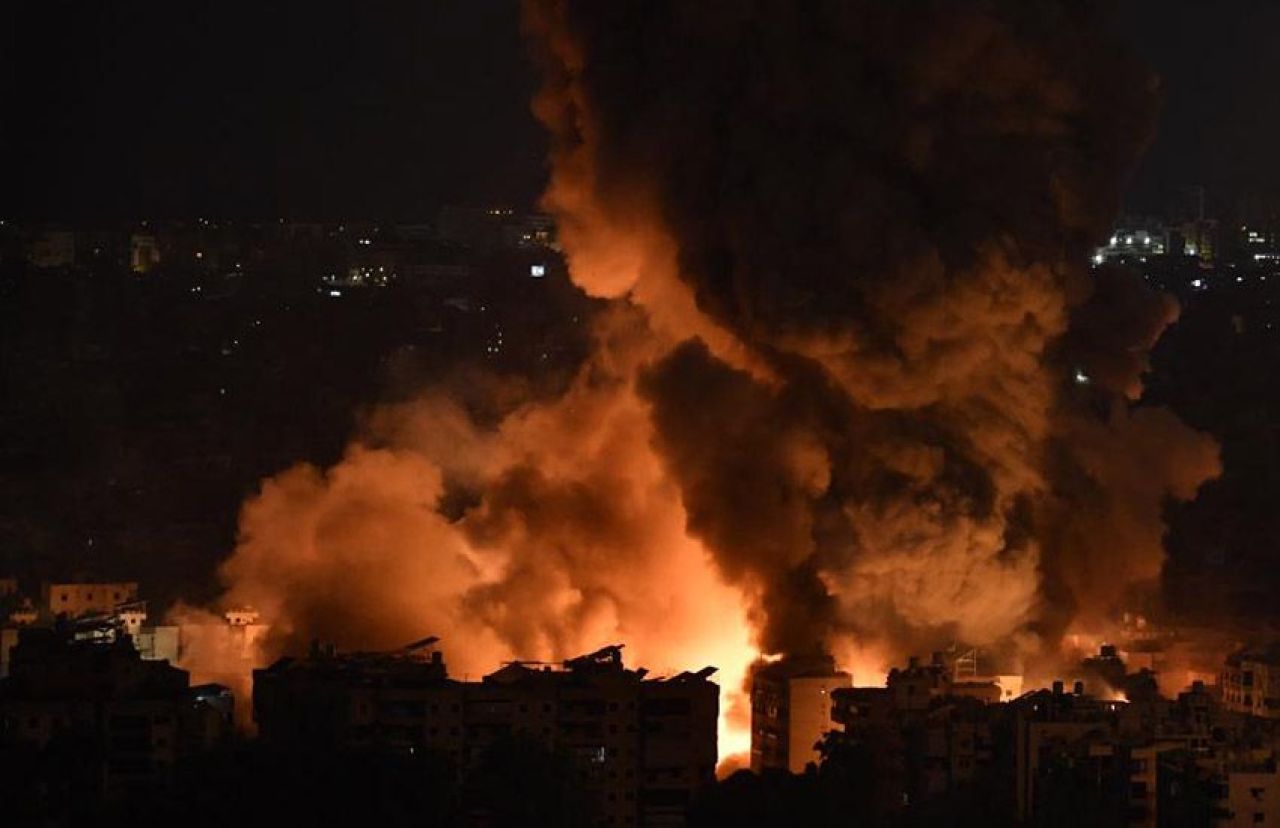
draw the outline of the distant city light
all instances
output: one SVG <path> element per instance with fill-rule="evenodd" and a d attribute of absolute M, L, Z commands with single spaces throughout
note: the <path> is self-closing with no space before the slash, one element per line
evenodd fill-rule
<path fill-rule="evenodd" d="M 1081 368 L 1075 368 L 1074 379 L 1077 384 L 1086 385 L 1090 383 L 1091 379 Z"/>
<path fill-rule="evenodd" d="M 536 278 L 541 278 L 545 276 L 545 265 L 539 264 L 535 264 L 530 266 L 530 276 Z"/>
<path fill-rule="evenodd" d="M 1201 290 L 1205 288 L 1205 281 L 1200 278 L 1196 278 L 1191 281 L 1190 284 L 1193 289 Z"/>
<path fill-rule="evenodd" d="M 342 296 L 342 291 L 334 289 L 328 292 L 329 297 L 338 297 Z"/>

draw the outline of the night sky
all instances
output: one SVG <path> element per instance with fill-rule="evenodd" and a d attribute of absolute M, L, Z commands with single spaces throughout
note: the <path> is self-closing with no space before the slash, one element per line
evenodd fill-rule
<path fill-rule="evenodd" d="M 1207 186 L 1212 207 L 1226 208 L 1233 199 L 1254 195 L 1276 195 L 1280 190 L 1280 164 L 1276 163 L 1280 139 L 1280 98 L 1275 87 L 1280 75 L 1280 53 L 1275 44 L 1275 33 L 1280 30 L 1280 3 L 1269 0 L 1123 0 L 1122 24 L 1125 34 L 1163 78 L 1164 106 L 1159 133 L 1131 187 L 1130 206 L 1156 211 L 1172 190 L 1197 184 Z"/>
<path fill-rule="evenodd" d="M 517 0 L 423 0 L 385 3 L 219 2 L 143 2 L 92 4 L 57 1 L 20 3 L 4 72 L 17 91 L 8 97 L 5 157 L 16 170 L 17 188 L 5 188 L 3 211 L 12 216 L 73 218 L 218 215 L 243 218 L 430 217 L 440 203 L 504 201 L 529 204 L 542 186 L 544 146 L 527 104 L 535 81 L 520 38 Z"/>
<path fill-rule="evenodd" d="M 5 33 L 3 151 L 9 170 L 0 210 L 14 217 L 83 219 L 213 215 L 244 218 L 429 217 L 441 203 L 533 203 L 544 177 L 544 141 L 527 103 L 536 79 L 520 40 L 517 0 L 421 0 L 383 3 L 219 2 L 88 4 L 59 0 L 23 1 Z M 1223 203 L 1253 191 L 1280 191 L 1280 99 L 1273 88 L 1280 75 L 1280 52 L 1270 42 L 1280 27 L 1280 5 L 1270 0 L 1124 0 L 1120 21 L 1126 35 L 1165 78 L 1166 103 L 1161 132 L 1130 190 L 1129 207 L 1154 210 L 1176 189 L 1201 182 Z"/>

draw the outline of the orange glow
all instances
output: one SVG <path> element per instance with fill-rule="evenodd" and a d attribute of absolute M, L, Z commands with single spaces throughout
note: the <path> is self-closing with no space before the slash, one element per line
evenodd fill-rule
<path fill-rule="evenodd" d="M 474 418 L 453 388 L 433 387 L 411 402 L 375 408 L 339 462 L 328 469 L 302 463 L 271 477 L 241 510 L 237 547 L 221 569 L 227 603 L 257 606 L 271 626 L 263 657 L 298 651 L 316 637 L 346 649 L 387 649 L 427 635 L 439 635 L 451 675 L 474 680 L 508 659 L 558 660 L 624 642 L 628 664 L 662 674 L 715 665 L 722 691 L 718 739 L 726 770 L 749 748 L 749 705 L 742 685 L 752 659 L 825 648 L 859 686 L 883 685 L 889 668 L 952 643 L 993 648 L 1027 674 L 1026 687 L 1045 686 L 1098 649 L 1110 614 L 1131 588 L 1160 575 L 1168 499 L 1187 500 L 1219 468 L 1215 443 L 1155 406 L 1134 407 L 1147 350 L 1176 314 L 1163 299 L 1133 337 L 1121 337 L 1119 366 L 1090 365 L 1092 401 L 1078 400 L 1061 363 L 1085 298 L 1061 243 L 1095 222 L 1092 187 L 1071 189 L 1079 176 L 1015 169 L 1001 192 L 991 169 L 954 182 L 943 159 L 899 158 L 914 182 L 906 192 L 879 178 L 885 148 L 839 143 L 842 152 L 808 170 L 797 156 L 777 176 L 776 123 L 808 115 L 794 106 L 761 120 L 743 102 L 725 101 L 735 129 L 699 120 L 700 105 L 669 111 L 664 93 L 636 112 L 650 86 L 614 97 L 599 87 L 631 73 L 590 74 L 588 27 L 570 26 L 573 3 L 528 2 L 525 26 L 545 54 L 547 77 L 533 110 L 551 133 L 551 175 L 542 206 L 554 216 L 572 282 L 604 307 L 593 319 L 591 354 L 558 396 L 533 398 L 520 383 L 482 377 L 498 417 Z M 1025 137 L 1034 159 L 1080 119 L 1059 110 L 1073 88 L 999 62 L 1023 50 L 981 50 L 965 58 L 1001 83 L 981 90 L 998 144 Z M 922 221 L 912 204 L 933 202 L 918 187 L 937 188 L 939 210 L 974 204 L 976 193 L 1044 206 L 1008 228 L 982 220 Z M 865 134 L 867 125 L 837 107 L 809 124 L 813 134 Z M 942 73 L 911 72 L 913 102 L 951 94 Z M 1020 107 L 1052 88 L 1043 128 Z M 884 130 L 933 137 L 929 125 L 911 122 Z M 1091 134 L 1061 144 L 1062 155 L 1100 142 Z M 715 76 L 716 61 L 688 64 Z"/>

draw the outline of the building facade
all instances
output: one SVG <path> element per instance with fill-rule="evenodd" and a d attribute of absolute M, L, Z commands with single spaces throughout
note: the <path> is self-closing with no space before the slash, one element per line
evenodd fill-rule
<path fill-rule="evenodd" d="M 64 623 L 55 628 L 35 627 L 23 629 L 11 653 L 10 674 L 0 684 L 0 750 L 26 750 L 49 755 L 54 762 L 73 745 L 78 766 L 83 772 L 68 780 L 74 795 L 91 798 L 123 796 L 166 783 L 179 760 L 217 745 L 231 732 L 230 695 L 223 688 L 207 686 L 193 693 L 187 673 L 166 663 L 143 660 L 125 633 L 114 637 L 80 636 L 75 626 Z"/>
<path fill-rule="evenodd" d="M 137 582 L 100 583 L 77 582 L 73 583 L 46 583 L 42 589 L 44 604 L 51 616 L 66 615 L 69 619 L 97 613 L 108 614 L 115 612 L 118 606 L 138 601 L 139 587 Z"/>
<path fill-rule="evenodd" d="M 573 759 L 603 825 L 681 825 L 696 790 L 714 780 L 719 688 L 708 680 L 715 668 L 659 679 L 623 666 L 620 647 L 614 646 L 558 664 L 510 663 L 475 683 L 449 679 L 436 639 L 427 639 L 396 653 L 344 654 L 318 647 L 307 659 L 284 659 L 254 673 L 254 714 L 261 740 L 278 746 L 323 749 L 337 746 L 405 752 L 431 751 L 448 760 L 461 776 L 476 765 L 491 746 L 511 737 L 530 739 Z"/>
<path fill-rule="evenodd" d="M 751 767 L 756 774 L 768 769 L 781 769 L 796 773 L 803 772 L 807 765 L 820 759 L 817 746 L 827 732 L 833 729 L 832 710 L 832 692 L 852 685 L 850 673 L 836 670 L 831 656 L 819 655 L 810 657 L 792 657 L 759 666 L 752 674 L 751 704 L 752 714 Z"/>

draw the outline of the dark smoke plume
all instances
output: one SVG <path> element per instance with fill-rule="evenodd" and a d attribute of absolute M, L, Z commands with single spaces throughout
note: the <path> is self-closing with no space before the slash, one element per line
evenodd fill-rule
<path fill-rule="evenodd" d="M 458 672 L 488 670 L 501 658 L 563 658 L 621 639 L 635 660 L 660 670 L 715 663 L 731 689 L 757 655 L 830 652 L 857 674 L 957 640 L 1028 661 L 1057 649 L 1065 633 L 1099 630 L 1132 593 L 1160 575 L 1165 501 L 1190 498 L 1218 468 L 1215 443 L 1140 398 L 1148 350 L 1177 313 L 1174 304 L 1118 273 L 1090 274 L 1082 264 L 1111 221 L 1123 177 L 1147 141 L 1155 107 L 1154 81 L 1108 33 L 1106 4 L 1076 0 L 865 0 L 817 1 L 528 0 L 525 25 L 546 73 L 534 108 L 554 138 L 546 206 L 554 212 L 573 281 L 589 294 L 613 300 L 595 323 L 595 349 L 563 397 L 518 405 L 497 423 L 476 423 L 445 392 L 380 412 L 335 468 L 296 467 L 267 482 L 242 513 L 240 545 L 222 570 L 230 602 L 256 605 L 272 623 L 274 650 L 297 649 L 318 634 L 349 648 L 394 646 L 430 633 L 443 636 Z M 743 732 L 727 722 L 722 750 L 742 747 Z"/>
<path fill-rule="evenodd" d="M 1189 498 L 1217 468 L 1216 447 L 1163 411 L 1135 407 L 1148 350 L 1177 312 L 1168 300 L 1109 275 L 1092 282 L 1081 264 L 1114 215 L 1123 179 L 1149 137 L 1156 105 L 1155 82 L 1108 31 L 1108 4 L 1091 2 L 673 2 L 530 2 L 529 27 L 540 38 L 549 81 L 537 107 L 556 139 L 550 205 L 559 212 L 578 280 L 595 293 L 628 296 L 661 319 L 667 312 L 647 296 L 688 292 L 702 320 L 684 330 L 707 341 L 681 343 L 643 369 L 639 388 L 653 408 L 656 448 L 682 489 L 689 530 L 713 551 L 723 576 L 752 593 L 762 649 L 773 653 L 814 649 L 843 634 L 894 640 L 957 637 L 977 643 L 1058 634 L 1082 613 L 1103 619 L 1130 587 L 1159 575 L 1165 498 Z M 595 247 L 636 235 L 662 238 L 672 252 L 669 273 L 619 268 Z"/>

